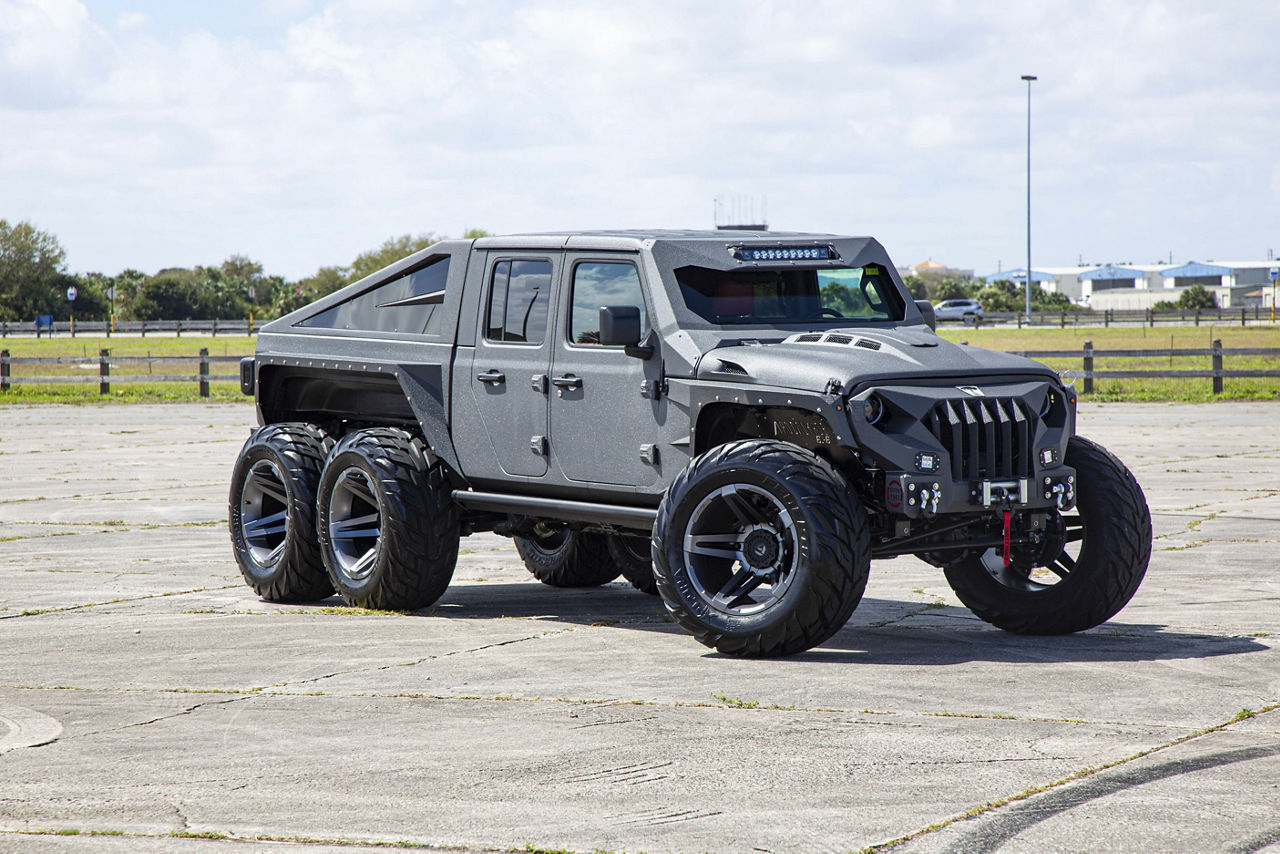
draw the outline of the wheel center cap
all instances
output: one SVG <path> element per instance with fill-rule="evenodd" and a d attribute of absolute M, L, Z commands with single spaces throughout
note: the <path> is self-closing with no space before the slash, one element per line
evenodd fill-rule
<path fill-rule="evenodd" d="M 776 565 L 779 555 L 779 545 L 776 537 L 772 532 L 765 530 L 756 530 L 748 534 L 743 543 L 743 554 L 750 569 L 755 570 L 771 569 Z"/>

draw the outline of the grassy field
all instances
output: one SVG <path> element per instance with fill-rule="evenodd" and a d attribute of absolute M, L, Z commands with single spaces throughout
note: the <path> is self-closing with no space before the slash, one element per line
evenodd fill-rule
<path fill-rule="evenodd" d="M 239 356 L 252 354 L 255 338 L 239 336 L 202 337 L 95 338 L 62 336 L 51 339 L 11 338 L 0 340 L 13 358 L 40 357 L 80 358 L 84 361 L 54 365 L 13 365 L 12 376 L 98 376 L 97 356 L 100 349 L 107 348 L 113 357 L 147 357 L 150 361 L 116 364 L 112 370 L 115 375 L 195 375 L 195 363 L 171 361 L 175 357 L 194 357 L 206 346 L 212 356 Z M 1098 349 L 1208 348 L 1216 337 L 1227 348 L 1280 348 L 1280 327 L 1207 325 L 1196 327 L 1041 328 L 1037 329 L 943 327 L 939 333 L 949 340 L 1002 351 L 1080 350 L 1087 339 Z M 1096 401 L 1122 400 L 1185 401 L 1280 399 L 1280 378 L 1225 378 L 1223 395 L 1213 396 L 1209 378 L 1096 379 L 1094 393 L 1085 399 Z M 0 397 L 0 405 L 53 402 L 84 403 L 199 400 L 197 383 L 116 382 L 112 383 L 110 395 L 99 395 L 97 382 L 13 386 Z M 1210 357 L 1172 358 L 1095 358 L 1095 370 L 1211 369 Z M 1225 357 L 1226 369 L 1280 369 L 1280 357 Z M 211 400 L 248 402 L 234 382 L 210 383 Z M 1080 358 L 1043 359 L 1054 370 L 1078 370 L 1083 366 Z M 234 363 L 214 363 L 211 374 L 236 374 Z"/>

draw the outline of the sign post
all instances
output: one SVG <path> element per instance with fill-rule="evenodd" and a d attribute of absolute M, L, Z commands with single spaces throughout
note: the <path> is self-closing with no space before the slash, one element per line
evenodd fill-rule
<path fill-rule="evenodd" d="M 1274 323 L 1276 319 L 1276 303 L 1277 279 L 1280 278 L 1280 269 L 1272 267 L 1269 271 L 1269 277 L 1271 282 L 1272 290 L 1271 321 Z"/>
<path fill-rule="evenodd" d="M 107 335 L 109 338 L 114 329 L 114 303 L 116 290 L 114 285 L 109 285 L 107 291 L 107 295 L 110 304 L 109 315 L 109 319 L 107 329 Z"/>
<path fill-rule="evenodd" d="M 71 336 L 75 338 L 74 309 L 74 303 L 78 294 L 78 289 L 73 285 L 67 288 L 66 293 L 67 300 L 70 304 L 70 322 Z"/>

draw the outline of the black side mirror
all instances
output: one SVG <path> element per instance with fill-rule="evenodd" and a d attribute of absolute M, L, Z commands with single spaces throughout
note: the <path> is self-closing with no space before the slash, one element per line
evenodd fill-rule
<path fill-rule="evenodd" d="M 915 304 L 923 316 L 926 324 L 935 332 L 937 327 L 935 311 L 932 304 L 926 300 L 916 300 Z"/>
<path fill-rule="evenodd" d="M 638 344 L 641 338 L 641 319 L 639 307 L 623 305 L 621 306 L 607 306 L 599 308 L 600 338 L 599 344 L 617 346 L 630 346 Z"/>

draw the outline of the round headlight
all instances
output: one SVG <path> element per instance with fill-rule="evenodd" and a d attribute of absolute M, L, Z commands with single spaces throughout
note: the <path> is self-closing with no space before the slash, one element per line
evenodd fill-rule
<path fill-rule="evenodd" d="M 870 395 L 863 403 L 864 416 L 869 425 L 876 425 L 884 416 L 884 407 L 879 397 L 875 395 Z"/>

